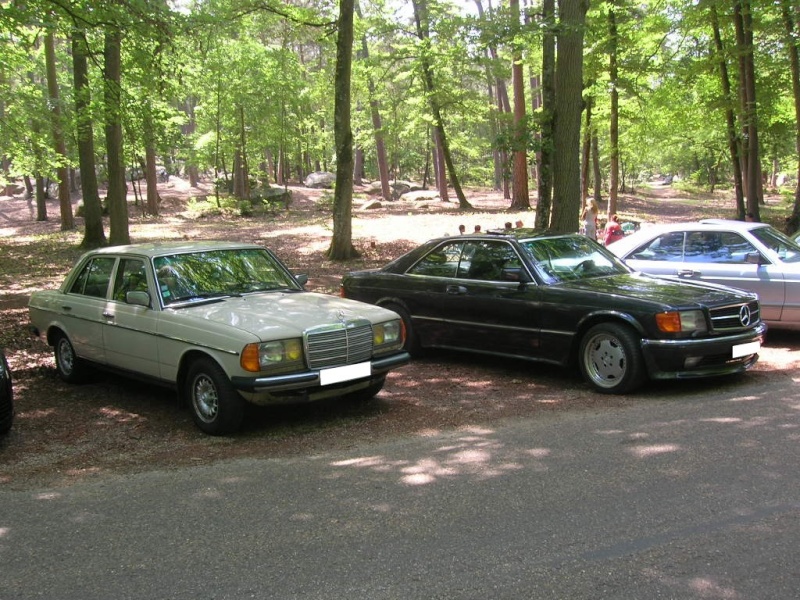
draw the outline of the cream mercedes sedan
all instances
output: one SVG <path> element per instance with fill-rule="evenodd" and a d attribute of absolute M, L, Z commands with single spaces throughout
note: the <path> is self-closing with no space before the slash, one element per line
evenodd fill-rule
<path fill-rule="evenodd" d="M 253 244 L 218 242 L 168 242 L 109 247 L 88 252 L 81 257 L 58 290 L 34 291 L 28 304 L 33 334 L 54 348 L 56 371 L 68 383 L 82 380 L 92 365 L 171 387 L 190 405 L 195 423 L 204 432 L 215 435 L 233 433 L 241 426 L 247 401 L 258 405 L 339 397 L 370 399 L 382 389 L 388 371 L 409 361 L 404 345 L 404 326 L 397 313 L 371 305 L 303 290 L 308 277 L 293 275 L 269 250 Z"/>

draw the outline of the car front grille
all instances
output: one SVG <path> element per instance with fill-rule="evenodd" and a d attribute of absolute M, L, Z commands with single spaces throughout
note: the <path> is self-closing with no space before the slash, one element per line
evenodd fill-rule
<path fill-rule="evenodd" d="M 760 309 L 758 301 L 753 301 L 747 304 L 739 304 L 717 307 L 710 309 L 710 314 L 713 330 L 717 332 L 740 331 L 753 326 L 760 321 Z M 741 319 L 749 314 L 749 319 L 745 324 Z"/>
<path fill-rule="evenodd" d="M 373 339 L 372 325 L 367 321 L 362 320 L 326 326 L 306 331 L 305 337 L 306 352 L 310 369 L 315 369 L 359 363 L 370 359 L 372 355 Z"/>

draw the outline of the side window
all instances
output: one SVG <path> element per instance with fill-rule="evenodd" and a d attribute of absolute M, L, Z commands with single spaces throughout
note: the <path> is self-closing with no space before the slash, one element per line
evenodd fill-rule
<path fill-rule="evenodd" d="M 136 259 L 121 259 L 117 272 L 115 280 L 113 298 L 119 301 L 125 302 L 127 292 L 132 291 L 148 291 L 145 267 L 143 261 Z"/>
<path fill-rule="evenodd" d="M 455 278 L 461 254 L 461 250 L 464 244 L 459 242 L 445 244 L 437 247 L 426 255 L 410 269 L 408 270 L 408 274 L 428 276 L 444 277 Z"/>
<path fill-rule="evenodd" d="M 116 259 L 112 257 L 100 257 L 92 260 L 86 265 L 74 282 L 69 291 L 72 293 L 101 298 L 105 298 L 107 293 L 113 267 Z"/>
<path fill-rule="evenodd" d="M 521 263 L 519 257 L 511 245 L 503 241 L 482 241 L 467 243 L 464 254 L 469 260 L 463 260 L 460 267 L 459 276 L 475 280 L 504 281 L 504 269 L 517 269 L 517 274 L 521 268 Z"/>
<path fill-rule="evenodd" d="M 737 232 L 691 232 L 687 238 L 686 261 L 720 264 L 745 264 L 747 260 L 747 254 L 758 250 Z"/>
<path fill-rule="evenodd" d="M 634 251 L 629 257 L 630 259 L 657 261 L 679 261 L 683 260 L 683 250 L 684 234 L 681 232 L 670 232 L 657 237 L 647 244 Z"/>

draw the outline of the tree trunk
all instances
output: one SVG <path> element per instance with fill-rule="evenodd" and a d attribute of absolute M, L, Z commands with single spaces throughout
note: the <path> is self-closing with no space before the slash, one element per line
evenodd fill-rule
<path fill-rule="evenodd" d="M 109 211 L 110 231 L 109 241 L 113 245 L 129 244 L 130 240 L 126 185 L 124 169 L 123 138 L 121 112 L 121 32 L 113 26 L 106 31 L 104 42 L 105 124 L 108 185 L 107 202 Z"/>
<path fill-rule="evenodd" d="M 514 102 L 513 125 L 513 151 L 514 155 L 513 168 L 513 194 L 510 209 L 515 210 L 530 210 L 530 204 L 528 184 L 527 145 L 526 112 L 526 107 L 524 91 L 524 78 L 521 52 L 518 45 L 518 41 L 514 39 L 512 55 L 512 79 Z M 520 19 L 519 0 L 510 0 L 512 24 L 512 30 L 515 34 L 519 32 Z"/>
<path fill-rule="evenodd" d="M 789 0 L 781 0 L 781 11 L 787 36 L 785 42 L 790 59 L 791 74 L 795 113 L 795 136 L 797 163 L 797 173 L 796 178 L 793 211 L 786 224 L 787 233 L 793 233 L 800 228 L 800 59 L 796 42 L 800 26 L 792 17 Z"/>
<path fill-rule="evenodd" d="M 147 214 L 157 216 L 159 212 L 160 197 L 158 193 L 157 179 L 155 132 L 149 105 L 145 110 L 147 111 L 144 120 L 145 165 L 145 176 L 147 187 L 146 210 Z"/>
<path fill-rule="evenodd" d="M 556 25 L 555 0 L 543 0 L 542 8 L 544 25 L 543 44 L 542 87 L 541 148 L 539 154 L 539 171 L 538 197 L 536 215 L 536 227 L 542 229 L 549 229 L 552 214 L 553 177 L 553 155 L 555 146 L 554 137 L 554 118 L 556 103 L 555 92 L 556 88 L 555 79 L 555 35 Z"/>
<path fill-rule="evenodd" d="M 737 217 L 741 220 L 745 219 L 745 210 L 742 175 L 742 167 L 740 147 L 740 141 L 737 135 L 736 117 L 733 108 L 733 100 L 731 94 L 731 88 L 724 48 L 720 32 L 717 8 L 712 4 L 710 8 L 712 29 L 720 70 L 720 76 L 726 110 L 726 130 L 734 182 L 735 202 Z"/>
<path fill-rule="evenodd" d="M 756 221 L 760 220 L 759 207 L 762 194 L 761 172 L 758 145 L 758 134 L 752 39 L 752 21 L 749 0 L 737 0 L 734 5 L 734 19 L 737 41 L 737 51 L 740 57 L 740 84 L 744 125 L 747 142 L 745 155 L 746 191 L 746 211 Z"/>
<path fill-rule="evenodd" d="M 376 95 L 376 90 L 374 82 L 371 76 L 368 76 L 368 88 L 370 100 L 369 102 L 376 149 L 376 157 L 381 189 L 382 197 L 384 201 L 388 202 L 392 201 L 392 193 L 390 181 L 388 161 L 385 144 L 382 120 Z M 368 60 L 369 54 L 366 33 L 361 38 L 363 60 Z M 356 0 L 355 5 L 356 14 L 361 18 L 361 12 L 360 5 Z"/>
<path fill-rule="evenodd" d="M 73 72 L 76 119 L 76 134 L 81 176 L 81 183 L 84 211 L 85 232 L 81 247 L 88 249 L 96 248 L 106 244 L 102 218 L 102 210 L 95 168 L 95 157 L 91 114 L 89 109 L 91 103 L 84 30 L 74 30 L 72 38 Z"/>
<path fill-rule="evenodd" d="M 442 149 L 444 162 L 447 168 L 451 184 L 457 196 L 460 210 L 473 208 L 471 204 L 467 201 L 462 189 L 452 160 L 434 83 L 432 71 L 427 53 L 423 51 L 420 59 L 425 87 L 435 126 L 437 130 Z M 424 0 L 412 0 L 418 38 L 424 42 L 430 40 L 427 16 L 427 7 Z"/>
<path fill-rule="evenodd" d="M 556 69 L 556 111 L 554 121 L 554 154 L 553 158 L 554 194 L 551 228 L 558 232 L 577 232 L 581 203 L 580 192 L 580 135 L 582 100 L 583 44 L 585 18 L 588 7 L 588 0 L 562 0 L 560 4 L 560 27 L 558 35 L 558 51 Z"/>
<path fill-rule="evenodd" d="M 586 199 L 589 195 L 589 190 L 592 138 L 592 109 L 593 99 L 591 96 L 586 99 L 585 121 L 581 158 L 581 198 Z"/>
<path fill-rule="evenodd" d="M 610 169 L 609 180 L 609 194 L 607 214 L 610 219 L 611 214 L 616 214 L 619 188 L 619 97 L 618 88 L 619 80 L 618 75 L 617 54 L 619 40 L 616 19 L 616 3 L 612 3 L 609 10 L 609 70 L 611 94 L 611 102 L 609 136 Z"/>
<path fill-rule="evenodd" d="M 59 199 L 61 219 L 61 231 L 72 230 L 75 225 L 73 216 L 67 164 L 68 160 L 61 118 L 60 98 L 56 74 L 55 53 L 55 42 L 52 32 L 48 32 L 44 37 L 47 81 L 51 120 L 51 126 L 54 144 L 54 150 L 59 162 L 57 170 L 59 182 Z"/>
<path fill-rule="evenodd" d="M 592 142 L 592 155 L 594 199 L 598 206 L 600 206 L 602 202 L 602 175 L 600 166 L 599 151 L 599 143 L 597 131 L 593 131 L 591 136 Z"/>
<path fill-rule="evenodd" d="M 337 56 L 334 85 L 335 95 L 334 120 L 334 135 L 337 159 L 333 214 L 333 234 L 331 244 L 327 253 L 328 257 L 334 260 L 345 260 L 359 256 L 352 243 L 353 149 L 353 139 L 351 127 L 351 76 L 354 10 L 354 0 L 340 0 L 337 42 Z"/>

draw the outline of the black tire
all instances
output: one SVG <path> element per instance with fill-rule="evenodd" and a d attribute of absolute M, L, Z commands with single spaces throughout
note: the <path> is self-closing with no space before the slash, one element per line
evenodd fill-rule
<path fill-rule="evenodd" d="M 644 362 L 638 338 L 630 328 L 618 323 L 602 323 L 592 327 L 582 338 L 579 353 L 579 362 L 582 376 L 596 391 L 608 394 L 625 394 L 640 386 L 646 378 Z"/>
<path fill-rule="evenodd" d="M 56 369 L 60 378 L 64 381 L 70 383 L 79 383 L 85 380 L 86 376 L 87 368 L 84 362 L 77 356 L 69 339 L 65 334 L 59 332 L 54 342 L 54 353 Z"/>
<path fill-rule="evenodd" d="M 355 403 L 365 403 L 370 401 L 383 389 L 385 382 L 385 375 L 366 388 L 347 394 L 345 398 Z"/>
<path fill-rule="evenodd" d="M 422 356 L 424 352 L 421 344 L 411 322 L 410 316 L 407 310 L 401 306 L 397 304 L 390 303 L 382 306 L 397 313 L 401 318 L 404 325 L 406 336 L 404 348 L 412 357 L 418 357 Z"/>
<path fill-rule="evenodd" d="M 189 368 L 185 382 L 186 394 L 195 424 L 204 432 L 211 435 L 224 435 L 234 433 L 240 429 L 245 413 L 245 401 L 232 386 L 227 376 L 217 363 L 208 358 L 199 358 L 194 361 Z"/>

